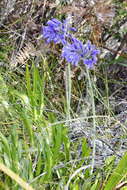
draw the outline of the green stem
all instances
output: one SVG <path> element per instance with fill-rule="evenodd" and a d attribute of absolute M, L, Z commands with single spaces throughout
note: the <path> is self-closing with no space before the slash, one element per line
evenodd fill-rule
<path fill-rule="evenodd" d="M 96 118 L 95 103 L 94 98 L 94 94 L 93 90 L 92 83 L 89 72 L 89 70 L 90 69 L 86 68 L 88 80 L 90 93 L 92 105 L 93 120 L 93 131 L 94 129 L 93 136 L 93 140 L 92 138 L 93 142 L 93 146 L 92 161 L 92 165 L 91 173 L 92 175 L 93 171 L 95 163 L 95 158 L 96 144 L 96 119 L 94 118 Z"/>
<path fill-rule="evenodd" d="M 70 103 L 71 105 L 71 72 L 70 63 L 68 63 L 66 67 L 66 77 L 65 81 L 66 89 L 66 102 L 67 106 L 66 104 L 67 108 L 66 115 L 66 119 L 69 120 L 71 119 L 70 112 L 71 108 Z"/>

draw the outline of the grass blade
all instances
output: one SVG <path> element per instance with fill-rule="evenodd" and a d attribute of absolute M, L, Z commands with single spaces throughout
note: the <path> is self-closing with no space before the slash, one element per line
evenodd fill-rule
<path fill-rule="evenodd" d="M 4 165 L 5 164 L 0 163 L 0 170 L 9 176 L 14 180 L 23 188 L 26 190 L 35 190 L 27 183 L 15 173 Z"/>
<path fill-rule="evenodd" d="M 127 151 L 119 162 L 117 167 L 116 167 L 114 171 L 107 182 L 107 184 L 105 186 L 104 190 L 112 190 L 120 181 L 127 173 Z"/>

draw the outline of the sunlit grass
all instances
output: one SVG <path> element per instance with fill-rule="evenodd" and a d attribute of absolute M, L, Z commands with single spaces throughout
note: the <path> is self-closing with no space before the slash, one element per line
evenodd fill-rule
<path fill-rule="evenodd" d="M 1 78 L 1 98 L 0 100 L 2 111 L 0 124 L 2 128 L 0 135 L 0 162 L 20 177 L 14 180 L 12 175 L 6 172 L 1 174 L 1 176 L 3 183 L 0 184 L 1 188 L 6 189 L 10 187 L 15 190 L 19 190 L 19 185 L 22 186 L 24 181 L 35 189 L 102 189 L 109 188 L 112 178 L 108 179 L 106 175 L 110 176 L 113 166 L 110 162 L 114 163 L 114 159 L 107 163 L 101 171 L 105 171 L 104 180 L 98 169 L 95 173 L 94 168 L 95 150 L 91 150 L 84 136 L 76 141 L 72 141 L 69 137 L 69 130 L 71 123 L 80 120 L 87 120 L 91 118 L 94 124 L 90 126 L 95 128 L 97 123 L 103 123 L 112 120 L 113 118 L 109 108 L 109 103 L 104 102 L 103 97 L 97 89 L 96 84 L 92 78 L 93 76 L 86 71 L 87 80 L 84 81 L 87 86 L 91 108 L 83 117 L 73 117 L 72 113 L 73 107 L 73 94 L 71 93 L 71 89 L 68 89 L 67 94 L 68 99 L 63 98 L 63 105 L 61 104 L 66 113 L 62 113 L 63 117 L 59 116 L 60 109 L 56 112 L 57 108 L 46 110 L 46 104 L 52 105 L 53 103 L 49 96 L 45 97 L 46 85 L 47 80 L 51 80 L 47 69 L 47 74 L 40 74 L 38 68 L 33 64 L 30 70 L 26 64 L 26 69 L 22 85 L 21 87 L 16 89 L 14 86 L 3 80 L 4 74 L 3 72 Z M 100 102 L 104 104 L 107 111 L 105 115 L 100 115 L 96 114 L 96 109 L 93 101 L 95 98 L 99 98 Z M 80 144 L 81 146 L 80 158 L 78 151 Z M 69 75 L 70 84 L 74 82 Z M 126 165 L 126 160 L 124 159 L 121 162 Z M 91 163 L 90 155 L 92 155 L 92 165 Z M 120 179 L 114 183 L 117 184 L 121 180 Z M 24 179 L 19 183 L 20 178 Z M 122 169 L 118 171 L 122 174 Z M 106 96 L 108 100 L 108 92 Z M 48 73 L 49 78 L 46 77 Z M 69 101 L 71 97 L 72 101 Z M 65 109 L 64 106 L 68 106 Z M 55 83 L 51 85 L 56 85 Z M 8 176 L 12 178 L 11 180 Z"/>
<path fill-rule="evenodd" d="M 107 67 L 112 64 L 120 64 L 126 67 L 126 64 L 118 63 L 122 60 L 126 60 L 120 56 L 118 59 L 103 63 L 104 59 L 97 63 L 93 69 L 89 70 L 85 66 L 81 65 L 77 67 L 67 63 L 60 56 L 61 50 L 61 46 L 51 44 L 51 50 L 45 56 L 40 50 L 36 57 L 31 57 L 15 67 L 10 67 L 10 61 L 8 58 L 15 46 L 8 37 L 0 39 L 0 41 L 6 45 L 0 49 L 0 63 L 2 63 L 0 70 L 0 190 L 18 190 L 22 189 L 47 190 L 104 190 L 120 189 L 117 187 L 121 186 L 121 189 L 126 189 L 127 173 L 127 155 L 117 151 L 117 146 L 123 146 L 118 142 L 115 146 L 114 152 L 108 156 L 99 155 L 99 150 L 97 153 L 97 139 L 100 143 L 105 142 L 110 146 L 110 140 L 114 137 L 110 130 L 114 128 L 118 125 L 123 131 L 124 135 L 119 137 L 121 140 L 127 134 L 126 126 L 118 118 L 114 109 L 116 102 L 112 103 L 111 101 L 117 93 L 122 87 L 113 92 L 110 86 L 112 84 L 126 85 L 127 81 L 119 81 L 109 76 Z M 20 18 L 13 22 L 10 26 L 24 20 L 24 15 Z M 106 152 L 105 147 L 103 147 L 103 151 Z"/>

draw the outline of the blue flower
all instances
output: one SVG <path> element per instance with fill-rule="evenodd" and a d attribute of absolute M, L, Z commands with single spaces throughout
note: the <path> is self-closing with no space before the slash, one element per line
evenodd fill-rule
<path fill-rule="evenodd" d="M 75 28 L 70 27 L 70 25 L 67 18 L 65 21 L 64 19 L 63 23 L 60 21 L 54 18 L 54 19 L 51 20 L 47 22 L 47 25 L 49 26 L 44 26 L 43 29 L 42 33 L 44 38 L 49 44 L 52 40 L 55 44 L 60 43 L 62 43 L 64 46 L 67 42 L 66 41 L 66 38 L 70 36 L 69 31 L 75 31 Z"/>
<path fill-rule="evenodd" d="M 85 44 L 84 44 L 79 40 L 75 38 L 72 38 L 72 42 L 70 45 L 69 43 L 64 46 L 62 50 L 62 57 L 64 57 L 65 58 L 67 62 L 71 63 L 76 66 L 77 66 L 80 61 L 81 61 L 89 67 L 87 68 L 92 68 L 95 63 L 96 65 L 97 59 L 97 54 L 101 53 L 99 52 L 101 51 L 97 50 L 95 45 L 92 45 L 90 41 L 86 41 L 88 42 Z"/>

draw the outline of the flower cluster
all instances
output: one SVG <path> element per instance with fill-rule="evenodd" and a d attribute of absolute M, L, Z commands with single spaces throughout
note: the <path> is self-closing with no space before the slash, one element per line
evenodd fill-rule
<path fill-rule="evenodd" d="M 62 53 L 62 57 L 63 57 L 69 62 L 76 66 L 77 66 L 80 61 L 81 61 L 85 64 L 90 68 L 93 67 L 93 64 L 96 64 L 97 60 L 97 59 L 96 55 L 100 53 L 100 51 L 96 49 L 96 47 L 94 45 L 93 46 L 89 40 L 86 44 L 84 44 L 79 40 L 75 38 L 73 38 L 72 41 L 73 41 L 72 44 L 67 44 L 67 45 L 63 47 Z"/>
<path fill-rule="evenodd" d="M 76 29 L 72 27 L 70 27 L 70 25 L 68 21 L 69 20 L 64 20 L 63 23 L 60 21 L 56 19 L 53 19 L 47 22 L 47 24 L 49 26 L 44 26 L 43 29 L 43 36 L 47 41 L 48 43 L 52 41 L 56 44 L 59 43 L 63 43 L 61 44 L 65 45 L 67 41 L 66 40 L 67 37 L 71 37 L 70 36 L 69 32 L 71 31 L 75 31 Z"/>
<path fill-rule="evenodd" d="M 97 56 L 100 52 L 101 51 L 97 50 L 95 45 L 92 45 L 90 41 L 86 41 L 88 42 L 84 44 L 79 40 L 73 37 L 69 32 L 72 31 L 76 31 L 76 29 L 69 26 L 71 25 L 68 22 L 68 20 L 64 20 L 63 23 L 60 21 L 56 19 L 53 19 L 47 22 L 47 24 L 49 26 L 44 26 L 43 31 L 43 36 L 46 40 L 48 43 L 52 41 L 57 44 L 58 43 L 62 43 L 63 45 L 62 53 L 62 57 L 66 59 L 66 61 L 76 66 L 77 66 L 79 62 L 83 62 L 88 68 L 92 68 L 95 63 L 96 65 L 97 60 Z M 67 41 L 71 41 L 71 43 L 70 43 Z M 71 40 L 68 40 L 69 39 Z"/>

